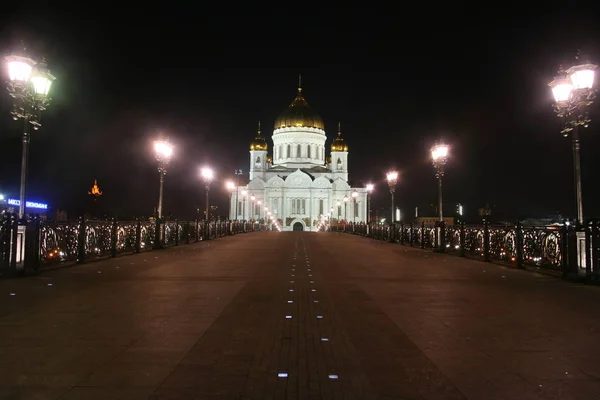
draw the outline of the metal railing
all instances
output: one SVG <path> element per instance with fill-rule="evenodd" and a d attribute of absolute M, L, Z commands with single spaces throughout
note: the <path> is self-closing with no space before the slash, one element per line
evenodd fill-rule
<path fill-rule="evenodd" d="M 267 226 L 258 223 L 245 221 L 208 221 L 200 220 L 190 221 L 164 220 L 146 221 L 86 220 L 82 218 L 76 221 L 43 221 L 36 219 L 21 221 L 14 215 L 0 216 L 0 275 L 10 276 L 23 271 L 36 271 L 41 268 L 68 263 L 83 263 L 91 260 L 138 253 L 168 247 L 208 240 L 235 234 L 265 230 Z"/>
<path fill-rule="evenodd" d="M 342 224 L 330 227 L 330 231 L 351 233 L 410 246 L 477 259 L 488 262 L 500 262 L 520 268 L 529 268 L 557 273 L 567 276 L 584 276 L 591 281 L 600 281 L 600 221 L 591 220 L 582 227 L 567 224 L 544 226 L 525 226 L 519 223 L 511 225 L 494 225 L 485 221 L 479 225 L 468 225 L 463 223 L 447 226 L 442 222 L 432 225 L 409 223 L 397 223 L 393 225 Z"/>

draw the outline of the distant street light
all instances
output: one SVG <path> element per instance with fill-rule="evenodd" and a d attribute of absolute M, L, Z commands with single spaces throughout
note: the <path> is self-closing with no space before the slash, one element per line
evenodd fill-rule
<path fill-rule="evenodd" d="M 391 223 L 393 226 L 395 214 L 394 211 L 394 195 L 399 175 L 397 171 L 393 170 L 388 172 L 387 171 L 386 178 L 389 186 L 389 190 L 391 195 L 391 205 L 392 203 L 391 212 Z"/>
<path fill-rule="evenodd" d="M 558 76 L 549 83 L 555 99 L 554 109 L 558 117 L 562 118 L 564 126 L 561 132 L 567 138 L 571 133 L 577 210 L 577 218 L 579 225 L 583 223 L 583 212 L 580 155 L 580 148 L 579 127 L 588 127 L 590 120 L 588 109 L 595 99 L 594 77 L 597 65 L 581 61 L 579 54 L 576 59 L 578 63 L 565 71 L 559 67 Z"/>
<path fill-rule="evenodd" d="M 447 159 L 449 151 L 449 146 L 442 144 L 436 144 L 431 149 L 432 162 L 436 172 L 435 173 L 436 177 L 438 180 L 438 201 L 439 221 L 443 221 L 443 215 L 442 206 L 443 202 L 442 187 L 442 180 L 444 173 L 445 166 Z"/>
<path fill-rule="evenodd" d="M 154 142 L 154 148 L 156 159 L 158 163 L 158 171 L 160 176 L 159 195 L 158 205 L 157 210 L 157 214 L 158 218 L 162 218 L 163 194 L 163 188 L 164 178 L 167 172 L 167 168 L 173 154 L 173 146 L 166 140 L 158 140 Z"/>
<path fill-rule="evenodd" d="M 52 82 L 56 79 L 47 68 L 44 59 L 39 63 L 23 54 L 6 56 L 5 59 L 7 64 L 9 77 L 8 90 L 13 100 L 13 107 L 11 113 L 14 120 L 23 119 L 24 123 L 22 142 L 19 217 L 23 217 L 25 213 L 26 198 L 26 188 L 29 144 L 31 139 L 31 126 L 37 131 L 41 126 L 41 113 L 49 107 L 50 100 L 49 93 Z"/>
<path fill-rule="evenodd" d="M 366 223 L 369 224 L 370 222 L 371 208 L 370 210 L 371 204 L 371 197 L 372 193 L 374 190 L 374 185 L 372 184 L 368 184 L 366 185 L 367 195 L 367 214 Z"/>
<path fill-rule="evenodd" d="M 358 195 L 359 195 L 357 191 L 353 191 L 351 195 L 353 200 L 353 222 L 355 225 L 356 221 L 356 204 Z"/>
<path fill-rule="evenodd" d="M 230 194 L 229 200 L 229 216 L 231 216 L 232 206 L 233 191 L 237 188 L 236 187 L 235 183 L 231 181 L 227 181 L 225 185 L 227 187 L 226 188 Z"/>
<path fill-rule="evenodd" d="M 203 179 L 205 184 L 206 194 L 206 213 L 205 220 L 208 221 L 209 219 L 209 195 L 210 185 L 214 178 L 214 172 L 211 168 L 207 167 L 203 167 L 201 170 L 201 175 Z"/>

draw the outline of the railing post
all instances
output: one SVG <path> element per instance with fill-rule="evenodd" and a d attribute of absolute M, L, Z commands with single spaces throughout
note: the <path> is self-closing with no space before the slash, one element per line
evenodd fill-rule
<path fill-rule="evenodd" d="M 112 224 L 111 235 L 111 257 L 114 257 L 113 258 L 117 256 L 117 251 L 118 231 L 118 226 L 117 219 L 113 218 Z"/>
<path fill-rule="evenodd" d="M 517 268 L 523 268 L 523 246 L 524 242 L 522 225 L 521 225 L 520 221 L 517 221 L 515 227 L 515 231 L 516 263 Z"/>
<path fill-rule="evenodd" d="M 141 251 L 141 222 L 142 221 L 138 220 L 136 226 L 136 236 L 135 251 L 136 253 L 140 253 Z"/>
<path fill-rule="evenodd" d="M 177 219 L 175 221 L 175 246 L 179 245 L 179 223 Z"/>
<path fill-rule="evenodd" d="M 484 247 L 484 261 L 489 262 L 490 260 L 490 242 L 489 229 L 489 225 L 488 221 L 484 219 L 483 223 L 484 235 L 484 239 L 483 237 L 484 243 L 483 242 Z"/>
<path fill-rule="evenodd" d="M 421 224 L 421 246 L 420 244 L 421 249 L 424 249 L 425 247 L 425 239 L 426 235 L 425 230 L 425 223 L 424 220 Z"/>
<path fill-rule="evenodd" d="M 569 225 L 568 227 L 563 227 L 565 233 L 564 237 L 566 246 L 562 248 L 567 250 L 562 254 L 566 255 L 563 260 L 563 277 L 570 279 L 576 279 L 578 275 L 578 260 L 577 237 L 577 232 L 578 226 Z"/>
<path fill-rule="evenodd" d="M 86 238 L 86 222 L 83 216 L 79 218 L 78 244 L 77 249 L 77 263 L 85 263 Z"/>
<path fill-rule="evenodd" d="M 411 247 L 413 246 L 414 242 L 414 224 L 412 221 L 410 224 L 409 239 L 409 243 Z"/>
<path fill-rule="evenodd" d="M 465 257 L 466 255 L 466 249 L 465 230 L 465 225 L 464 221 L 460 221 L 460 231 L 459 235 L 460 245 L 460 256 Z"/>

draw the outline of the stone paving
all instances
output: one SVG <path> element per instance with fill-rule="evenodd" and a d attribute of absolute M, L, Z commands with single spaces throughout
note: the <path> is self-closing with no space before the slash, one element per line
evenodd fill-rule
<path fill-rule="evenodd" d="M 556 278 L 349 235 L 331 233 L 269 232 L 249 234 L 49 271 L 35 277 L 0 281 L 0 391 L 0 399 L 515 399 L 596 399 L 600 393 L 600 288 L 570 283 Z"/>

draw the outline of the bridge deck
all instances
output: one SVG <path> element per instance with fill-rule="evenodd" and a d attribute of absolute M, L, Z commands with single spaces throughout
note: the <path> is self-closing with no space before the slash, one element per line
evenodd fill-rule
<path fill-rule="evenodd" d="M 0 398 L 55 399 L 280 399 L 593 399 L 600 393 L 600 290 L 537 274 L 343 234 L 285 233 L 268 232 L 244 235 L 46 272 L 34 278 L 0 281 Z"/>

